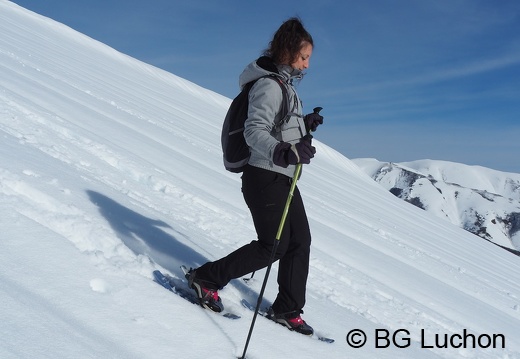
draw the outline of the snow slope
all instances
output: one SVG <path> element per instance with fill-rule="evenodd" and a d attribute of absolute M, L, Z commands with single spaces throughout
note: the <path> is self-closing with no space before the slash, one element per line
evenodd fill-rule
<path fill-rule="evenodd" d="M 510 250 L 520 250 L 520 174 L 501 172 L 478 166 L 469 166 L 452 162 L 425 160 L 402 163 L 390 163 L 382 162 L 372 159 L 356 159 L 353 161 L 378 183 L 398 197 L 415 205 L 466 230 Z"/>
<path fill-rule="evenodd" d="M 179 264 L 194 266 L 221 256 L 256 237 L 241 195 L 239 177 L 223 170 L 219 144 L 220 124 L 230 100 L 182 79 L 131 58 L 62 25 L 5 1 L 0 0 L 0 283 L 0 358 L 233 358 L 242 353 L 252 314 L 238 304 L 243 297 L 254 302 L 264 273 L 258 272 L 251 286 L 238 279 L 220 292 L 225 305 L 243 316 L 235 322 L 203 310 L 164 290 L 151 280 L 155 267 L 170 272 L 182 284 Z M 474 235 L 402 202 L 373 181 L 359 167 L 329 147 L 316 141 L 317 155 L 299 182 L 311 223 L 313 243 L 307 303 L 304 318 L 319 331 L 337 340 L 331 345 L 298 335 L 263 319 L 257 321 L 247 358 L 487 358 L 520 358 L 520 311 L 519 258 L 485 241 L 474 242 Z M 435 339 L 467 333 L 481 337 L 480 345 L 459 347 L 457 338 L 446 348 L 436 348 Z M 364 348 L 349 347 L 346 337 L 354 329 L 362 329 L 368 337 Z M 265 296 L 267 304 L 276 292 L 276 270 L 274 266 Z M 386 332 L 399 331 L 395 345 L 379 338 Z M 481 348 L 492 335 L 497 339 L 493 348 Z"/>

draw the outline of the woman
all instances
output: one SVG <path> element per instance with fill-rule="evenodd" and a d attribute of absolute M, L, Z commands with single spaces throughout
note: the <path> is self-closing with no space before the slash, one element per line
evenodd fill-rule
<path fill-rule="evenodd" d="M 319 124 L 323 123 L 323 117 L 316 113 L 302 116 L 302 105 L 292 85 L 293 80 L 302 78 L 304 70 L 308 68 L 313 49 L 313 40 L 298 18 L 291 18 L 282 24 L 275 34 L 263 56 L 247 66 L 241 75 L 239 81 L 242 88 L 251 81 L 256 81 L 249 93 L 248 117 L 245 123 L 244 135 L 251 152 L 251 156 L 242 176 L 242 190 L 244 198 L 251 212 L 258 238 L 219 260 L 207 263 L 187 274 L 190 287 L 194 289 L 203 306 L 217 312 L 224 310 L 218 293 L 229 281 L 265 267 L 269 264 L 275 239 L 289 191 L 296 163 L 309 164 L 316 151 L 309 141 L 302 138 L 310 131 L 314 131 Z M 269 311 L 271 319 L 303 334 L 312 335 L 314 330 L 303 321 L 300 315 L 304 306 L 311 239 L 309 225 L 300 193 L 296 187 L 275 257 L 279 262 L 278 282 L 279 292 Z M 265 75 L 270 75 L 280 79 L 287 88 L 291 107 L 287 116 L 281 112 L 283 97 L 280 85 Z"/>

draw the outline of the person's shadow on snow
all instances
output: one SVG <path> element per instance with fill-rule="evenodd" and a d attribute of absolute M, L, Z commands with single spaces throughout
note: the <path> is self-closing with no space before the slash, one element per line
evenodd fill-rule
<path fill-rule="evenodd" d="M 207 262 L 208 259 L 188 246 L 179 241 L 175 236 L 188 238 L 164 222 L 146 217 L 122 205 L 100 193 L 90 190 L 85 191 L 92 202 L 98 207 L 100 212 L 126 246 L 132 250 L 136 255 L 143 255 L 148 257 L 153 261 L 179 277 L 175 282 L 176 286 L 182 286 L 187 287 L 180 268 L 180 264 L 195 268 Z M 257 295 L 255 291 L 241 280 L 236 280 L 232 282 L 236 288 L 250 300 L 256 301 Z M 177 233 L 174 235 L 167 233 L 165 229 Z M 264 303 L 269 304 L 264 298 Z"/>
<path fill-rule="evenodd" d="M 178 273 L 180 264 L 188 266 L 198 267 L 208 261 L 208 259 L 181 242 L 175 237 L 184 237 L 181 233 L 172 234 L 167 232 L 166 228 L 171 232 L 176 232 L 172 227 L 165 222 L 148 218 L 123 206 L 115 201 L 95 191 L 87 190 L 90 201 L 98 207 L 100 212 L 127 247 L 131 249 L 136 255 L 144 255 L 149 257 L 155 262 L 174 273 Z"/>

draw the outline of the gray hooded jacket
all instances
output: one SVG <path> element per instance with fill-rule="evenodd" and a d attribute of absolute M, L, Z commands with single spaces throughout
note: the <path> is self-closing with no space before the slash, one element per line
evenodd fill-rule
<path fill-rule="evenodd" d="M 262 57 L 247 66 L 239 77 L 239 84 L 241 88 L 251 81 L 258 80 L 250 90 L 249 95 L 248 117 L 245 122 L 244 137 L 250 149 L 251 155 L 249 161 L 249 165 L 269 170 L 283 174 L 289 177 L 294 177 L 295 165 L 290 165 L 286 168 L 278 166 L 273 163 L 273 155 L 276 145 L 280 142 L 288 142 L 292 144 L 299 142 L 301 138 L 305 136 L 306 132 L 302 114 L 302 105 L 292 84 L 293 79 L 302 77 L 301 71 L 294 69 L 290 66 L 285 65 L 275 66 L 269 57 Z M 283 97 L 282 91 L 279 85 L 271 79 L 261 77 L 273 74 L 282 79 L 287 86 L 290 106 L 288 116 L 284 119 L 281 112 Z"/>

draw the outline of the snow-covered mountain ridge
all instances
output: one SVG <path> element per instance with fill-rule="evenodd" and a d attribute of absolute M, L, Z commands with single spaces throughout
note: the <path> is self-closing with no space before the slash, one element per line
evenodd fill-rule
<path fill-rule="evenodd" d="M 355 159 L 355 163 L 365 170 L 367 174 L 396 196 L 456 225 L 508 249 L 514 249 L 517 254 L 520 247 L 520 174 L 501 172 L 477 166 L 471 166 L 443 161 L 422 160 L 404 163 L 386 163 L 371 159 Z"/>
<path fill-rule="evenodd" d="M 182 284 L 180 265 L 195 266 L 220 257 L 255 238 L 254 227 L 241 195 L 239 176 L 224 171 L 221 158 L 220 127 L 230 99 L 131 58 L 50 19 L 35 14 L 8 1 L 0 0 L 0 299 L 0 359 L 41 358 L 231 358 L 241 354 L 253 314 L 239 304 L 243 297 L 254 303 L 265 272 L 259 270 L 250 286 L 237 279 L 220 292 L 225 305 L 243 317 L 235 322 L 204 311 L 152 282 L 152 270 L 159 268 L 172 274 Z M 519 258 L 485 241 L 475 242 L 472 234 L 397 199 L 365 174 L 356 164 L 319 141 L 319 130 L 316 135 L 317 154 L 298 183 L 305 201 L 313 236 L 310 273 L 304 318 L 319 332 L 336 339 L 332 345 L 306 338 L 260 318 L 255 327 L 247 358 L 406 358 L 520 358 L 520 283 Z M 492 345 L 457 345 L 459 336 L 468 332 L 476 338 L 506 338 Z M 357 328 L 368 336 L 364 348 L 353 349 L 345 338 Z M 265 304 L 274 298 L 277 289 L 275 264 L 265 293 Z M 376 340 L 376 333 L 398 333 L 395 344 Z"/>

